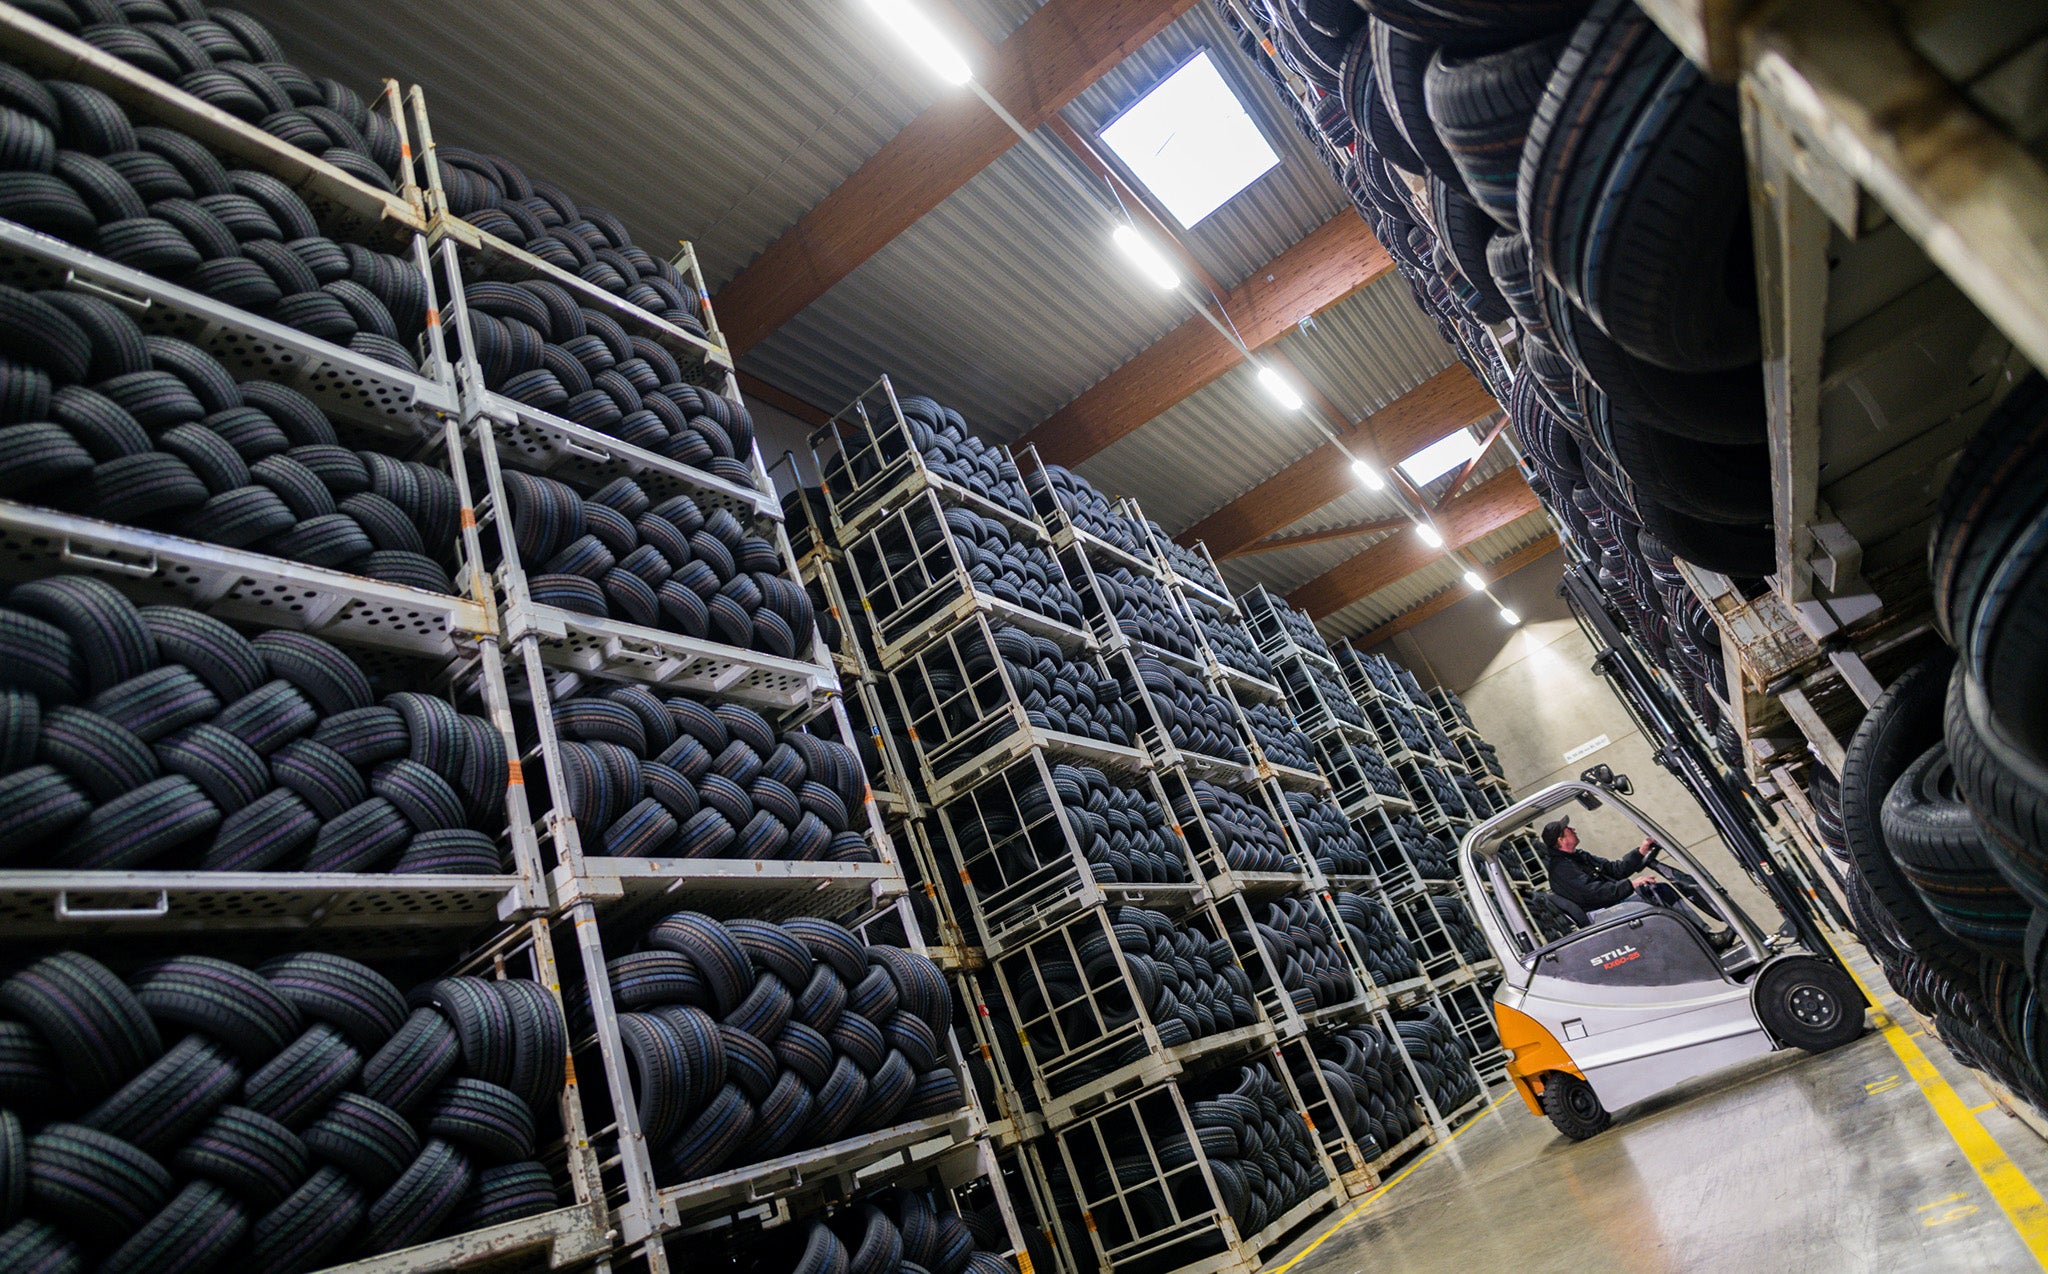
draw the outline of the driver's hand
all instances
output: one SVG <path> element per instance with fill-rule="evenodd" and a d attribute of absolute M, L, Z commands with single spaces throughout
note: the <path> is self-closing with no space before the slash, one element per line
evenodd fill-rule
<path fill-rule="evenodd" d="M 1631 883 L 1635 885 L 1642 885 L 1656 883 L 1657 879 L 1652 873 L 1644 872 L 1631 877 Z"/>
<path fill-rule="evenodd" d="M 1653 857 L 1660 851 L 1661 847 L 1657 845 L 1653 838 L 1645 838 L 1639 847 L 1639 851 L 1643 853 L 1645 857 Z"/>

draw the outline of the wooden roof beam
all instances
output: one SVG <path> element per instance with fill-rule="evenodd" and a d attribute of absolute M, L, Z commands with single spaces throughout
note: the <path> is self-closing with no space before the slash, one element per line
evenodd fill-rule
<path fill-rule="evenodd" d="M 1358 487 L 1347 450 L 1327 442 L 1202 520 L 1176 538 L 1186 546 L 1202 540 L 1218 560 L 1229 557 L 1301 520 Z M 1351 451 L 1381 460 L 1390 480 L 1399 479 L 1391 465 L 1497 409 L 1496 403 L 1480 381 L 1461 363 L 1453 363 L 1370 416 L 1337 430 Z"/>
<path fill-rule="evenodd" d="M 1362 652 L 1431 617 L 1459 602 L 1476 595 L 1459 585 L 1454 584 L 1427 600 L 1352 639 L 1353 645 Z M 1535 542 L 1486 566 L 1497 580 L 1529 565 L 1557 549 L 1560 543 L 1555 532 L 1549 532 Z"/>
<path fill-rule="evenodd" d="M 1317 621 L 1430 565 L 1448 552 L 1459 549 L 1541 507 L 1518 470 L 1509 469 L 1489 478 L 1449 504 L 1436 518 L 1436 526 L 1446 542 L 1442 548 L 1432 548 L 1414 534 L 1396 534 L 1379 541 L 1290 592 L 1288 602 Z"/>
<path fill-rule="evenodd" d="M 943 95 L 745 267 L 713 298 L 721 327 L 735 357 L 755 347 L 1019 142 L 1008 125 L 968 92 Z M 1049 0 L 998 46 L 964 40 L 979 83 L 1028 129 L 1035 128 L 1193 6 L 1196 0 Z"/>
<path fill-rule="evenodd" d="M 1240 352 L 1206 318 L 1195 315 L 1124 364 L 1019 439 L 1015 446 L 1034 445 L 1045 462 L 1072 466 L 1082 463 L 1242 363 Z M 1282 338 L 1300 321 L 1352 295 L 1393 267 L 1391 258 L 1355 211 L 1346 209 L 1257 270 L 1224 297 L 1224 308 L 1246 346 L 1256 351 Z"/>
<path fill-rule="evenodd" d="M 1379 519 L 1268 539 L 1240 548 L 1225 556 L 1242 557 L 1316 544 L 1397 528 L 1410 524 L 1411 520 L 1405 517 Z"/>

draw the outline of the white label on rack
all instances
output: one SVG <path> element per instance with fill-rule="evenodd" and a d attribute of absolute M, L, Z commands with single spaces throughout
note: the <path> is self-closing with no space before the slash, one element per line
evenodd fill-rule
<path fill-rule="evenodd" d="M 1563 753 L 1565 763 L 1572 763 L 1610 745 L 1611 741 L 1607 734 L 1603 733 Z"/>

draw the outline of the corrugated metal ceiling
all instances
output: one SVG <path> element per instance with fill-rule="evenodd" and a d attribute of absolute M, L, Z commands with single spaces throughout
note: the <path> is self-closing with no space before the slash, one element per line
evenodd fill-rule
<path fill-rule="evenodd" d="M 1357 637 L 1451 587 L 1463 588 L 1460 569 L 1445 559 L 1325 618 L 1318 627 L 1329 637 Z M 1539 510 L 1524 516 L 1468 546 L 1467 553 L 1482 566 L 1495 563 L 1545 537 L 1553 528 L 1546 515 Z"/>
<path fill-rule="evenodd" d="M 1104 489 L 1135 496 L 1150 515 L 1176 534 L 1320 445 L 1325 437 L 1306 413 L 1285 413 L 1257 383 L 1250 368 L 1239 367 L 1081 465 L 1079 471 Z M 1310 330 L 1291 332 L 1277 346 L 1351 420 L 1378 410 L 1446 366 L 1452 356 L 1398 277 L 1388 274 L 1316 317 Z"/>

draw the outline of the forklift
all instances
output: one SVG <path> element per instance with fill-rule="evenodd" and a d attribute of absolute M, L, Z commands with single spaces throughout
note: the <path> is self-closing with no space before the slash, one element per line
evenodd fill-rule
<path fill-rule="evenodd" d="M 1858 986 L 1824 945 L 1817 951 L 1802 946 L 1794 924 L 1768 936 L 1694 856 L 1624 796 L 1627 777 L 1590 774 L 1539 790 L 1474 828 L 1460 844 L 1459 867 L 1467 902 L 1504 974 L 1493 1000 L 1501 1041 L 1510 1054 L 1507 1072 L 1532 1113 L 1546 1116 L 1566 1137 L 1583 1141 L 1608 1127 L 1613 1111 L 1738 1061 L 1792 1046 L 1814 1054 L 1842 1046 L 1863 1034 L 1866 1001 Z M 1540 926 L 1501 858 L 1510 841 L 1572 805 L 1619 814 L 1659 849 L 1653 870 L 1670 882 L 1689 905 L 1729 926 L 1736 941 L 1719 951 L 1695 915 L 1639 897 L 1587 914 L 1567 904 L 1546 913 L 1570 921 L 1570 931 L 1553 938 Z"/>

